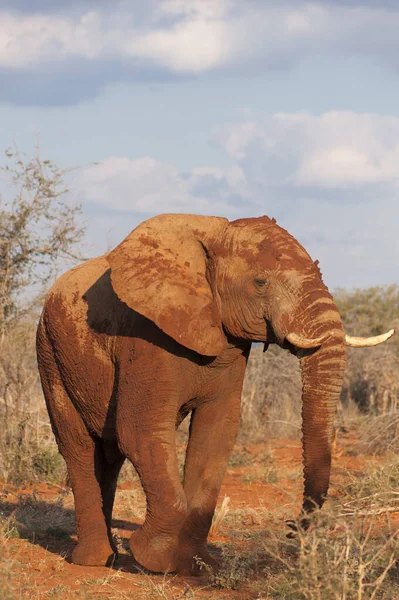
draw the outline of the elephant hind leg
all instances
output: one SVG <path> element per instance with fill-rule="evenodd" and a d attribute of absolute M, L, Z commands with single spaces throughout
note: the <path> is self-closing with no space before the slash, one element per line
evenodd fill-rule
<path fill-rule="evenodd" d="M 115 442 L 111 447 L 109 443 L 98 440 L 96 450 L 96 465 L 97 479 L 99 480 L 102 499 L 102 508 L 106 524 L 109 541 L 114 553 L 117 554 L 117 549 L 112 536 L 111 529 L 112 513 L 116 491 L 118 475 L 125 460 L 125 458 L 120 452 Z"/>
<path fill-rule="evenodd" d="M 107 527 L 102 506 L 101 484 L 97 444 L 88 431 L 80 415 L 73 404 L 64 387 L 49 342 L 43 333 L 38 340 L 38 361 L 44 394 L 54 433 L 58 444 L 59 450 L 66 462 L 68 473 L 74 496 L 76 523 L 78 543 L 72 554 L 72 561 L 77 564 L 92 566 L 103 566 L 110 563 L 113 559 L 114 553 L 109 542 Z"/>

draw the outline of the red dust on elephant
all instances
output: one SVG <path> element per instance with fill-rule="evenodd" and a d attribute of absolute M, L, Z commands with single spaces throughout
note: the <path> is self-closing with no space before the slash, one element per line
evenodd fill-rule
<path fill-rule="evenodd" d="M 173 214 L 157 216 L 141 224 L 114 250 L 68 271 L 58 280 L 48 294 L 38 328 L 37 349 L 40 374 L 50 418 L 59 449 L 66 462 L 74 496 L 78 542 L 71 559 L 81 565 L 108 565 L 116 552 L 110 527 L 117 477 L 124 460 L 128 457 L 138 472 L 148 502 L 144 525 L 132 534 L 130 547 L 137 562 L 155 572 L 177 571 L 186 574 L 194 569 L 194 556 L 215 567 L 215 561 L 207 550 L 207 538 L 227 462 L 235 441 L 240 418 L 240 400 L 246 365 L 252 342 L 275 343 L 297 355 L 301 365 L 303 392 L 304 513 L 322 504 L 327 494 L 330 475 L 332 425 L 343 377 L 347 345 L 376 345 L 394 333 L 366 339 L 346 337 L 336 306 L 323 281 L 318 266 L 296 240 L 267 216 L 230 222 L 223 218 Z M 183 484 L 180 479 L 175 444 L 175 428 L 190 411 L 191 421 Z"/>

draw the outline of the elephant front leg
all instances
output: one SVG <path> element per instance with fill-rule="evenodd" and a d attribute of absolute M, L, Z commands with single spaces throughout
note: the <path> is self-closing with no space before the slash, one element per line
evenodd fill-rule
<path fill-rule="evenodd" d="M 186 497 L 180 480 L 175 443 L 175 426 L 176 414 L 173 410 L 165 411 L 159 409 L 163 404 L 162 400 L 147 403 L 146 410 L 139 411 L 131 408 L 128 415 L 118 414 L 118 432 L 120 446 L 123 452 L 131 461 L 138 472 L 147 501 L 147 510 L 144 524 L 131 535 L 130 547 L 135 559 L 146 569 L 156 572 L 171 572 L 177 569 L 177 554 L 178 536 L 187 512 Z"/>
<path fill-rule="evenodd" d="M 179 539 L 178 572 L 184 574 L 199 572 L 199 567 L 194 557 L 198 557 L 213 568 L 217 570 L 218 562 L 207 552 L 207 538 L 212 521 L 221 485 L 230 455 L 236 439 L 240 418 L 240 390 L 227 398 L 224 397 L 202 405 L 193 411 L 190 429 L 190 434 L 185 463 L 184 486 L 188 506 L 186 519 L 180 533 Z"/>

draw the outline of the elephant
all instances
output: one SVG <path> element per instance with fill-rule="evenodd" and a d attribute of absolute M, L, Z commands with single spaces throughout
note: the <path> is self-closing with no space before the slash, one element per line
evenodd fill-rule
<path fill-rule="evenodd" d="M 38 326 L 37 353 L 41 381 L 54 435 L 66 464 L 74 497 L 78 543 L 71 556 L 74 563 L 82 565 L 109 565 L 117 553 L 111 533 L 111 519 L 118 474 L 126 457 L 134 465 L 146 496 L 147 508 L 144 524 L 131 535 L 130 548 L 136 561 L 151 572 L 195 573 L 195 556 L 215 568 L 217 563 L 207 549 L 207 539 L 221 484 L 239 427 L 241 392 L 251 343 L 277 344 L 299 357 L 302 377 L 304 493 L 302 515 L 322 506 L 329 488 L 333 418 L 341 390 L 347 346 L 372 346 L 387 340 L 394 331 L 371 338 L 357 338 L 346 335 L 337 309 L 317 265 L 294 237 L 266 216 L 234 220 L 218 217 L 183 214 L 163 214 L 142 222 L 117 247 L 66 272 L 54 284 L 46 298 Z M 190 412 L 191 419 L 182 483 L 176 453 L 175 429 Z"/>

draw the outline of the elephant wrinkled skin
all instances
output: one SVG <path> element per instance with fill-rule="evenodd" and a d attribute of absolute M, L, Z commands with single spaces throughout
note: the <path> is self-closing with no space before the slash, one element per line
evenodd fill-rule
<path fill-rule="evenodd" d="M 107 565 L 116 551 L 110 531 L 112 510 L 118 474 L 126 457 L 133 463 L 140 477 L 147 501 L 145 524 L 132 535 L 130 544 L 134 557 L 143 566 L 155 572 L 175 571 L 192 572 L 194 555 L 214 566 L 214 559 L 207 553 L 207 537 L 226 465 L 236 437 L 240 416 L 240 397 L 251 342 L 276 343 L 298 355 L 301 364 L 303 391 L 304 512 L 322 504 L 329 488 L 332 425 L 345 365 L 345 335 L 338 312 L 316 265 L 299 243 L 273 220 L 263 217 L 231 221 L 221 218 L 190 215 L 160 215 L 141 224 L 113 251 L 88 261 L 64 274 L 49 291 L 38 327 L 37 346 L 39 371 L 55 437 L 66 463 L 74 495 L 78 541 L 71 560 L 80 565 Z M 188 413 L 192 413 L 183 485 L 180 480 L 175 445 L 175 428 Z M 368 345 L 357 338 L 357 345 Z"/>

